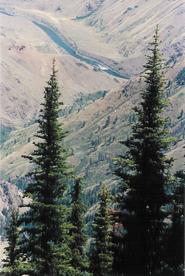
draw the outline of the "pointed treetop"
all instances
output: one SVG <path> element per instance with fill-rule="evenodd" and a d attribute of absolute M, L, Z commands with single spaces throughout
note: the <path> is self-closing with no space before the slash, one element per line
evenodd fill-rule
<path fill-rule="evenodd" d="M 157 23 L 154 36 L 154 44 L 157 45 L 159 44 L 159 26 Z"/>
<path fill-rule="evenodd" d="M 56 62 L 56 58 L 53 58 L 53 63 L 52 61 L 53 68 L 55 68 Z"/>
<path fill-rule="evenodd" d="M 158 50 L 158 47 L 161 42 L 160 40 L 159 31 L 159 25 L 157 24 L 155 29 L 153 37 L 153 41 L 148 44 L 149 45 L 148 50 L 152 51 L 152 53 L 154 49 Z M 150 56 L 146 55 L 147 58 Z"/>
<path fill-rule="evenodd" d="M 159 32 L 159 24 L 157 24 L 156 27 L 155 32 L 155 36 L 158 36 Z"/>
<path fill-rule="evenodd" d="M 56 66 L 56 58 L 53 58 L 52 65 L 52 74 L 56 75 L 55 74 L 57 73 Z"/>

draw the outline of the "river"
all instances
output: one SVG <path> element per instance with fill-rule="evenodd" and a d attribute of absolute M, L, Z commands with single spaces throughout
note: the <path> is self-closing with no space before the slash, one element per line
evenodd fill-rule
<path fill-rule="evenodd" d="M 129 75 L 123 72 L 121 72 L 113 68 L 109 65 L 102 61 L 83 53 L 81 53 L 74 47 L 65 39 L 55 30 L 52 27 L 48 26 L 44 23 L 43 23 L 36 21 L 32 21 L 33 23 L 48 35 L 51 40 L 66 52 L 70 55 L 77 59 L 90 65 L 93 66 L 93 67 L 95 71 L 102 71 L 108 74 L 118 78 L 129 79 Z M 0 10 L 0 14 L 1 13 L 8 16 L 16 16 L 13 14 L 9 13 L 5 11 Z"/>

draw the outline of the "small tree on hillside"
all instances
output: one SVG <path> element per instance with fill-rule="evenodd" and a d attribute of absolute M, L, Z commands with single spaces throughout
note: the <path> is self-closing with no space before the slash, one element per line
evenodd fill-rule
<path fill-rule="evenodd" d="M 91 269 L 94 276 L 106 276 L 111 275 L 112 269 L 113 254 L 112 249 L 112 225 L 109 206 L 110 202 L 110 198 L 109 193 L 106 187 L 103 185 L 100 192 L 99 197 L 100 200 L 99 204 L 99 208 L 95 215 L 94 226 L 93 224 L 94 232 L 94 242 L 92 246 L 91 259 Z"/>
<path fill-rule="evenodd" d="M 10 220 L 6 228 L 6 236 L 8 244 L 6 248 L 5 246 L 5 253 L 6 257 L 3 261 L 3 265 L 6 275 L 14 276 L 18 275 L 18 263 L 19 265 L 18 258 L 18 240 L 19 236 L 18 223 L 18 211 L 13 209 Z"/>
<path fill-rule="evenodd" d="M 81 182 L 80 178 L 76 178 L 75 181 L 72 193 L 71 208 L 71 214 L 70 219 L 71 227 L 70 231 L 71 243 L 71 250 L 72 254 L 71 263 L 72 267 L 74 267 L 79 275 L 83 272 L 87 271 L 88 267 L 87 257 L 85 253 L 85 248 L 84 250 L 86 239 L 84 231 L 84 214 L 85 210 L 84 205 L 82 202 L 82 191 Z"/>

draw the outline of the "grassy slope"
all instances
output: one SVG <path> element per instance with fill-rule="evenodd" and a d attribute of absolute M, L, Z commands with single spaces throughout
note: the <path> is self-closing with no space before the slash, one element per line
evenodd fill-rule
<path fill-rule="evenodd" d="M 112 160 L 116 154 L 121 152 L 123 147 L 119 145 L 119 141 L 125 139 L 129 133 L 130 124 L 135 120 L 131 109 L 139 99 L 139 95 L 138 88 L 142 88 L 137 79 L 124 87 L 122 91 L 111 91 L 103 98 L 91 103 L 77 112 L 60 119 L 64 124 L 65 129 L 70 132 L 66 138 L 66 144 L 73 149 L 74 154 L 70 157 L 70 161 L 77 167 L 77 172 L 84 174 L 88 185 L 95 185 L 102 180 L 110 183 L 112 178 L 111 171 Z M 28 127 L 18 130 L 11 133 L 8 140 L 2 144 L 1 153 L 2 158 L 1 165 L 1 169 L 4 175 L 8 175 L 13 177 L 18 176 L 24 176 L 29 167 L 25 160 L 21 158 L 21 155 L 30 153 L 33 149 L 32 143 L 34 139 L 34 134 L 38 127 L 34 124 Z M 171 119 L 172 134 L 176 137 L 176 141 L 173 146 L 171 154 L 176 158 L 175 167 L 182 168 L 183 165 L 182 160 L 184 152 L 181 147 L 184 143 L 183 137 L 184 133 L 185 117 L 181 112 L 181 109 L 184 108 L 185 96 L 181 87 L 175 89 L 171 89 L 170 103 L 167 114 Z"/>

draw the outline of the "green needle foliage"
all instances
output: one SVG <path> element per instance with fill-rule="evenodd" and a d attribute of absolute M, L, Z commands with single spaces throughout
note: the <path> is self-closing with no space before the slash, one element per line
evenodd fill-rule
<path fill-rule="evenodd" d="M 72 256 L 71 260 L 72 268 L 73 266 L 76 270 L 76 275 L 82 275 L 83 272 L 87 271 L 88 267 L 87 257 L 85 253 L 84 246 L 85 248 L 86 239 L 84 231 L 84 215 L 85 209 L 84 205 L 82 201 L 82 190 L 80 177 L 75 179 L 74 187 L 72 192 L 71 209 L 70 223 L 71 223 L 70 235 L 71 239 L 71 248 Z"/>
<path fill-rule="evenodd" d="M 30 198 L 29 203 L 25 206 L 29 208 L 21 217 L 22 231 L 21 251 L 28 261 L 30 265 L 30 275 L 52 276 L 63 275 L 72 275 L 72 268 L 70 265 L 70 257 L 71 253 L 67 244 L 69 232 L 69 226 L 66 221 L 67 213 L 66 208 L 62 202 L 64 198 L 64 194 L 69 173 L 69 168 L 66 161 L 68 155 L 63 143 L 65 134 L 61 125 L 58 120 L 58 116 L 61 104 L 59 101 L 60 94 L 57 81 L 54 61 L 50 78 L 44 91 L 44 102 L 40 111 L 40 117 L 38 121 L 39 129 L 36 136 L 39 140 L 35 143 L 35 149 L 31 156 L 24 156 L 29 159 L 33 166 L 33 171 L 29 174 L 30 178 L 30 182 L 25 192 L 25 196 Z"/>
<path fill-rule="evenodd" d="M 166 237 L 166 246 L 165 251 L 166 249 L 167 254 L 165 255 L 167 259 L 166 262 L 165 272 L 167 275 L 182 276 L 184 275 L 183 269 L 184 259 L 184 197 L 185 177 L 185 173 L 182 171 L 178 171 L 175 175 L 175 182 L 172 189 L 172 194 L 171 198 L 172 210 L 169 217 L 171 222 L 169 225 L 168 230 Z"/>
<path fill-rule="evenodd" d="M 168 159 L 165 154 L 169 147 L 171 139 L 166 128 L 166 120 L 162 114 L 166 105 L 163 84 L 162 63 L 159 46 L 158 26 L 154 36 L 154 40 L 150 45 L 149 51 L 152 53 L 147 57 L 147 62 L 145 66 L 145 87 L 141 95 L 142 98 L 140 107 L 134 108 L 138 119 L 132 128 L 132 136 L 124 143 L 128 148 L 127 154 L 117 159 L 119 164 L 116 170 L 116 174 L 122 179 L 121 184 L 121 193 L 118 201 L 120 213 L 120 223 L 126 232 L 125 234 L 116 248 L 120 248 L 121 252 L 115 253 L 115 263 L 117 264 L 116 271 L 135 275 L 149 275 L 152 273 L 161 273 L 163 263 L 163 238 L 165 230 L 165 224 L 164 220 L 166 215 L 164 206 L 168 203 L 168 197 L 165 192 L 165 188 L 169 181 L 170 177 L 169 170 L 173 161 Z M 120 256 L 120 260 L 116 260 L 116 256 Z"/>
<path fill-rule="evenodd" d="M 110 198 L 109 193 L 106 187 L 103 185 L 100 192 L 99 196 L 100 200 L 100 205 L 98 210 L 95 216 L 94 227 L 94 242 L 92 246 L 91 259 L 91 269 L 94 276 L 106 276 L 111 275 L 112 269 L 113 256 L 112 247 L 112 225 L 109 206 L 110 202 Z"/>
<path fill-rule="evenodd" d="M 6 259 L 3 260 L 3 269 L 6 274 L 7 275 L 14 276 L 18 275 L 18 265 L 19 267 L 18 258 L 18 240 L 19 236 L 18 225 L 18 212 L 17 210 L 13 210 L 11 216 L 10 221 L 6 229 L 6 236 L 8 244 L 6 248 L 5 249 Z"/>

